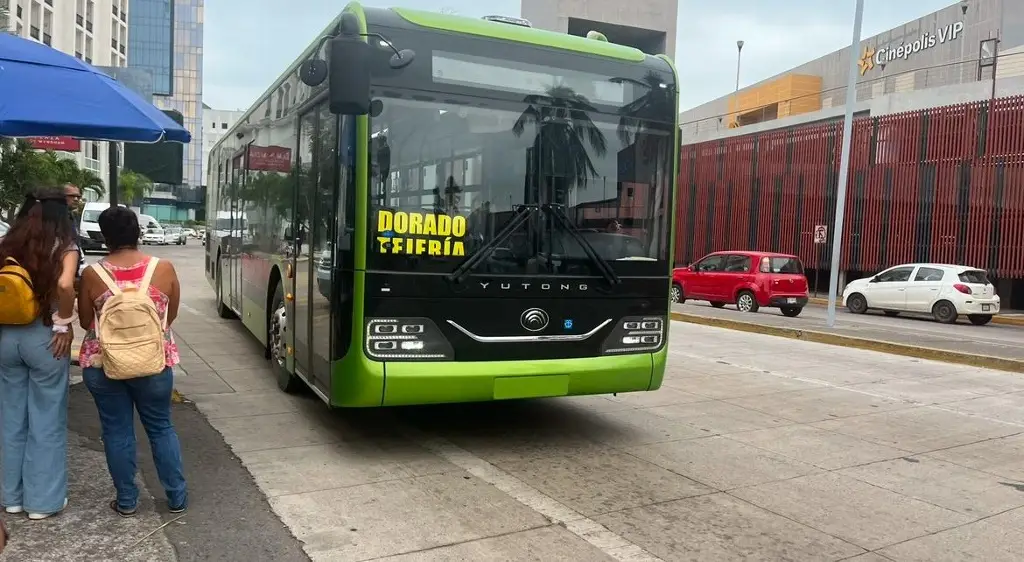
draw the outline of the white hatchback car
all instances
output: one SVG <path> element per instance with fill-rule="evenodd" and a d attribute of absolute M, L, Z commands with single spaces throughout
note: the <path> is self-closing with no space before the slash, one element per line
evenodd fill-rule
<path fill-rule="evenodd" d="M 944 323 L 955 323 L 960 315 L 966 315 L 971 323 L 977 325 L 987 324 L 1000 310 L 1000 298 L 983 270 L 965 266 L 937 264 L 905 264 L 890 268 L 872 277 L 859 279 L 848 283 L 843 292 L 843 301 L 850 312 L 861 314 L 870 309 L 881 310 L 892 317 L 902 312 L 929 313 L 938 321 Z"/>

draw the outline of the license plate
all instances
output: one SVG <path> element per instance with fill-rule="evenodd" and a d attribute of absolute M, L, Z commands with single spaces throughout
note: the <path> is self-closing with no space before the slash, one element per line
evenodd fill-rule
<path fill-rule="evenodd" d="M 985 304 L 987 305 L 982 305 L 982 311 L 985 312 L 990 311 L 990 306 L 992 305 L 989 305 Z"/>
<path fill-rule="evenodd" d="M 787 300 L 787 304 L 795 304 L 797 301 L 797 299 L 795 298 L 788 298 Z"/>

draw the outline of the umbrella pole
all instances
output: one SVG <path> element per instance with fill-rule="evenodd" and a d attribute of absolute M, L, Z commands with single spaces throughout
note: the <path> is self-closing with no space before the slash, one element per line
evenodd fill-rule
<path fill-rule="evenodd" d="M 118 143 L 112 141 L 108 141 L 108 192 L 109 202 L 111 206 L 118 206 Z"/>

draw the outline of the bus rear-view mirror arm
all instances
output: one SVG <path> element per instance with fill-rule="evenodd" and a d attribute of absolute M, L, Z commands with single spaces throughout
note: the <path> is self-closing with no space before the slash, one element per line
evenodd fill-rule
<path fill-rule="evenodd" d="M 319 86 L 325 79 L 329 80 L 328 106 L 332 114 L 357 115 L 368 115 L 371 109 L 370 88 L 372 48 L 365 38 L 378 39 L 380 46 L 390 49 L 393 53 L 389 60 L 390 68 L 396 70 L 404 68 L 413 62 L 416 53 L 410 49 L 398 49 L 385 37 L 376 33 L 363 33 L 357 16 L 349 11 L 343 15 L 337 36 L 325 36 L 319 45 L 329 41 L 328 61 L 324 61 L 315 55 L 301 64 L 300 77 L 304 84 L 311 87 Z"/>

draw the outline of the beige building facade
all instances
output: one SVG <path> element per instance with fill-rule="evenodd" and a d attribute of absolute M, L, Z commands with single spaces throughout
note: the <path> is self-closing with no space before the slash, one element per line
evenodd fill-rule
<path fill-rule="evenodd" d="M 521 15 L 537 28 L 583 36 L 590 30 L 602 32 L 610 42 L 632 46 L 652 54 L 667 54 L 675 59 L 676 27 L 678 0 L 636 0 L 628 3 L 618 0 L 521 0 Z"/>

